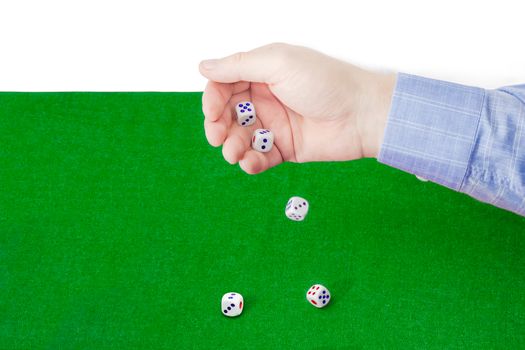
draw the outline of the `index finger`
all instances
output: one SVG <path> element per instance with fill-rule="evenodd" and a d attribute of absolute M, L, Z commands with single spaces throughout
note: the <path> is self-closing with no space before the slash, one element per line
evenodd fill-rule
<path fill-rule="evenodd" d="M 228 103 L 233 95 L 244 91 L 250 88 L 250 82 L 220 83 L 213 81 L 209 81 L 207 84 L 202 97 L 202 109 L 206 119 L 209 121 L 214 122 L 218 120 L 224 113 L 225 108 L 229 106 Z"/>

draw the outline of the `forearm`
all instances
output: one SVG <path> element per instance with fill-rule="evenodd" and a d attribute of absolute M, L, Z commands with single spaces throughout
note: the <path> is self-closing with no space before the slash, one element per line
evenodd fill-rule
<path fill-rule="evenodd" d="M 477 199 L 525 216 L 525 86 L 492 90 L 488 90 L 403 74 L 399 74 L 396 85 L 378 160 L 384 163 L 428 179 L 458 191 L 466 193 Z"/>

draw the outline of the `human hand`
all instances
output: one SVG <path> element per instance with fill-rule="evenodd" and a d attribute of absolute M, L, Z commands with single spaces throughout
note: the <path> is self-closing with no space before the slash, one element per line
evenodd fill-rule
<path fill-rule="evenodd" d="M 370 72 L 304 47 L 278 43 L 264 46 L 248 52 L 238 53 L 219 60 L 209 60 L 201 62 L 199 68 L 202 75 L 209 79 L 202 98 L 205 132 L 209 143 L 214 146 L 223 145 L 223 156 L 231 164 L 239 163 L 240 167 L 249 174 L 259 173 L 283 162 L 338 161 L 358 159 L 364 157 L 376 157 L 380 148 L 395 82 L 395 75 Z M 257 111 L 257 122 L 249 127 L 240 127 L 234 119 L 235 105 L 242 100 L 253 101 Z M 267 153 L 261 153 L 251 149 L 251 135 L 256 128 L 269 128 L 275 135 L 274 147 Z"/>

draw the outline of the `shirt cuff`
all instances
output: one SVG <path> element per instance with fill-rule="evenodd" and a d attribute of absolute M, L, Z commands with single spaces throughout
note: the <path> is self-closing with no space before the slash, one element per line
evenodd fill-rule
<path fill-rule="evenodd" d="M 478 88 L 401 73 L 398 76 L 378 161 L 443 185 L 459 192 L 465 176 L 475 140 L 485 95 L 485 90 Z"/>

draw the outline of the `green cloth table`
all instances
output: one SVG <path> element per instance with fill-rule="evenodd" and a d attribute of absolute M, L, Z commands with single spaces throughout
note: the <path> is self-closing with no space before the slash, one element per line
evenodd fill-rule
<path fill-rule="evenodd" d="M 0 106 L 0 349 L 183 349 L 264 348 L 311 349 L 355 348 L 362 349 L 525 348 L 525 219 L 386 166 L 369 159 L 342 163 L 285 164 L 254 177 L 223 161 L 220 148 L 213 148 L 205 141 L 199 93 L 1 93 Z M 305 222 L 292 222 L 284 216 L 284 206 L 291 195 L 302 195 L 310 201 L 310 212 Z M 239 318 L 225 318 L 220 311 L 221 295 L 232 290 L 244 294 L 245 310 Z M 332 293 L 332 302 L 326 309 L 316 309 L 305 301 L 305 293 L 314 282 L 326 285 Z"/>

